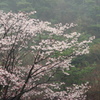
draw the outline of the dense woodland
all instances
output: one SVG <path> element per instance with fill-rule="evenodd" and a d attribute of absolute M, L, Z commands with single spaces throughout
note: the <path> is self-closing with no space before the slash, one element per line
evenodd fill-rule
<path fill-rule="evenodd" d="M 86 40 L 91 36 L 95 36 L 96 38 L 90 46 L 90 53 L 85 55 L 81 55 L 74 59 L 73 58 L 72 64 L 76 66 L 69 69 L 72 69 L 68 71 L 65 71 L 71 74 L 67 76 L 63 74 L 60 70 L 56 73 L 55 78 L 59 81 L 64 82 L 68 85 L 66 86 L 72 86 L 72 84 L 80 84 L 88 81 L 91 86 L 87 94 L 87 100 L 100 100 L 100 0 L 0 0 L 0 10 L 4 10 L 6 12 L 13 11 L 11 12 L 16 12 L 16 13 L 20 11 L 23 12 L 30 12 L 35 10 L 37 12 L 35 15 L 31 16 L 30 17 L 38 19 L 45 21 L 49 21 L 53 24 L 61 23 L 65 24 L 66 22 L 70 24 L 72 22 L 79 25 L 75 27 L 70 30 L 68 30 L 68 33 L 75 31 L 77 31 L 81 33 L 82 35 L 79 40 L 80 41 L 84 40 L 85 38 Z M 27 63 L 32 63 L 28 61 L 27 60 L 27 59 L 24 59 L 23 65 L 25 65 Z M 63 53 L 67 55 L 72 50 L 69 50 L 65 52 Z M 31 54 L 28 58 L 29 61 L 31 58 Z M 62 39 L 58 37 L 56 37 L 54 38 L 60 39 Z"/>

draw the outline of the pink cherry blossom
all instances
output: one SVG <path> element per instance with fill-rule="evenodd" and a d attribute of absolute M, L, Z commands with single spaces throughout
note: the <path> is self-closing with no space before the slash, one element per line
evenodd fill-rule
<path fill-rule="evenodd" d="M 89 45 L 87 44 L 92 43 L 93 38 L 95 37 L 91 37 L 87 40 L 81 42 L 77 41 L 81 34 L 76 32 L 70 33 L 71 34 L 63 33 L 69 28 L 77 26 L 77 25 L 72 23 L 70 24 L 66 23 L 65 25 L 59 24 L 57 24 L 52 27 L 51 23 L 49 22 L 40 21 L 39 19 L 32 19 L 28 16 L 35 13 L 36 12 L 26 13 L 20 12 L 16 14 L 17 13 L 8 12 L 10 13 L 5 13 L 2 11 L 0 11 L 0 58 L 1 56 L 0 63 L 0 86 L 2 86 L 2 90 L 1 88 L 0 93 L 1 94 L 0 99 L 8 100 L 20 100 L 18 99 L 27 100 L 32 100 L 32 96 L 35 97 L 42 95 L 42 99 L 49 99 L 53 100 L 55 98 L 58 100 L 85 100 L 86 96 L 85 94 L 89 88 L 87 84 L 78 86 L 79 85 L 73 85 L 73 87 L 67 87 L 66 85 L 66 91 L 60 91 L 60 88 L 64 83 L 50 82 L 52 83 L 49 82 L 54 76 L 58 69 L 62 70 L 62 72 L 66 75 L 70 75 L 67 73 L 65 73 L 64 69 L 68 70 L 71 68 L 69 67 L 74 67 L 71 63 L 72 59 L 78 56 L 79 55 L 81 55 L 89 53 Z M 68 55 L 63 55 L 63 51 L 69 50 L 67 49 L 72 49 L 72 52 Z M 65 39 L 62 40 L 56 39 L 55 36 L 56 36 L 60 37 Z M 28 55 L 31 56 L 31 60 L 28 60 Z M 55 56 L 57 51 L 60 55 Z M 53 91 L 53 89 L 58 89 L 59 91 Z M 27 59 L 26 61 L 25 63 L 25 59 Z M 47 36 L 46 38 L 44 37 Z"/>

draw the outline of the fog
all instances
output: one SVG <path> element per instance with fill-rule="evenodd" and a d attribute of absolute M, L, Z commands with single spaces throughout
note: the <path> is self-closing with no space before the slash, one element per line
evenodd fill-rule
<path fill-rule="evenodd" d="M 59 56 L 63 56 L 67 55 L 71 60 L 67 60 L 68 63 L 67 63 L 69 67 L 68 70 L 64 69 L 62 71 L 59 67 L 57 70 L 57 73 L 53 75 L 54 79 L 53 80 L 59 82 L 57 83 L 64 82 L 67 87 L 72 87 L 74 83 L 75 84 L 79 85 L 84 84 L 88 81 L 91 88 L 85 93 L 87 97 L 86 96 L 85 100 L 100 100 L 100 0 L 0 0 L 0 10 L 2 10 L 5 14 L 4 20 L 3 20 L 2 16 L 3 16 L 1 12 L 0 19 L 0 35 L 1 33 L 0 40 L 0 48 L 1 50 L 0 55 L 1 59 L 0 62 L 0 66 L 4 65 L 6 68 L 6 64 L 8 67 L 11 66 L 15 67 L 14 66 L 13 64 L 19 66 L 19 64 L 16 64 L 16 59 L 14 62 L 14 57 L 16 56 L 18 51 L 16 49 L 15 53 L 13 50 L 20 47 L 24 46 L 20 44 L 23 42 L 21 41 L 26 41 L 27 47 L 22 50 L 22 51 L 18 53 L 18 55 L 22 56 L 17 59 L 17 60 L 21 59 L 18 63 L 23 59 L 21 67 L 22 66 L 28 66 L 28 67 L 33 64 L 33 60 L 37 57 L 37 61 L 40 61 L 39 64 L 44 66 L 45 64 L 49 60 L 44 60 L 47 58 L 41 58 L 44 54 L 46 55 L 51 54 L 50 50 L 54 50 L 55 54 L 53 53 L 51 57 L 55 59 L 48 59 L 52 62 L 56 62 L 56 59 L 57 59 L 60 59 L 61 62 L 64 58 L 62 60 Z M 19 18 L 18 22 L 22 25 L 19 25 L 16 29 L 16 24 L 17 22 L 15 17 L 14 16 L 15 22 L 16 20 L 15 26 L 12 24 L 11 28 L 9 27 L 10 19 L 12 23 L 11 14 L 10 16 L 6 15 L 6 13 L 9 13 L 10 11 L 12 14 L 17 13 L 23 14 L 22 15 L 23 19 Z M 37 97 L 31 97 L 31 99 L 25 98 L 25 100 L 59 100 L 56 96 L 55 98 L 41 99 L 45 96 L 42 94 L 40 95 L 35 96 Z M 21 38 L 17 41 L 21 40 L 15 48 L 13 48 L 13 42 L 9 43 L 11 37 L 11 41 L 15 41 L 13 39 L 13 32 L 15 36 L 16 34 Z M 36 11 L 36 13 L 31 15 L 32 14 L 29 14 L 29 18 L 34 19 L 34 23 L 31 23 L 31 20 L 28 20 L 28 17 L 23 17 L 27 15 L 26 13 L 29 13 L 33 11 Z M 28 47 L 32 46 L 32 44 L 37 45 L 37 44 L 41 46 L 41 51 L 38 46 L 32 48 L 38 48 L 33 51 L 34 52 L 29 53 L 32 50 Z M 7 41 L 11 47 L 12 45 L 12 49 L 7 51 L 1 48 L 5 48 L 5 44 L 8 47 Z M 80 53 L 77 48 L 78 44 L 80 46 L 83 42 L 84 41 L 84 47 L 80 48 L 81 52 L 82 53 Z M 25 34 L 21 36 L 17 34 L 19 32 L 21 35 L 21 30 L 23 34 L 24 30 L 25 31 L 28 38 L 24 38 Z M 42 80 L 46 80 L 49 75 L 46 73 L 45 77 L 41 78 L 40 82 L 42 82 Z M 2 94 L 3 88 L 2 84 L 0 83 L 0 90 L 0 94 Z M 8 99 L 5 97 L 1 97 L 0 99 L 1 100 L 1 98 L 6 98 L 2 100 L 16 100 L 12 98 Z M 49 53 L 46 53 L 46 49 L 42 46 L 41 45 L 46 45 L 46 48 L 48 48 Z M 31 32 L 35 33 L 36 31 L 38 34 L 37 36 L 33 36 Z M 65 89 L 65 85 L 63 86 L 62 86 L 60 91 L 66 90 Z M 76 55 L 72 54 L 75 50 L 79 52 Z M 15 31 L 17 28 L 21 29 L 20 32 Z M 8 21 L 6 24 L 4 21 L 7 20 L 6 16 L 8 16 Z M 56 70 L 51 68 L 51 72 L 56 72 L 54 71 Z M 14 73 L 10 71 L 9 72 L 10 68 L 6 73 L 10 72 L 10 74 Z M 50 90 L 59 91 L 59 89 L 54 90 L 54 88 Z M 23 20 L 22 21 L 23 24 L 21 24 L 19 20 Z M 76 100 L 75 98 L 71 99 L 71 98 L 68 100 Z M 27 77 L 30 78 L 32 73 Z M 24 91 L 24 83 L 23 87 L 22 92 Z M 60 35 L 54 34 L 58 32 Z M 48 33 L 52 33 L 51 37 Z M 32 54 L 36 51 L 36 55 Z M 2 76 L 0 76 L 1 78 L 0 82 L 2 81 Z M 70 39 L 66 40 L 65 39 L 66 37 Z M 87 52 L 86 46 L 87 47 L 89 47 Z M 60 98 L 62 100 L 66 100 L 68 99 L 64 99 Z M 33 30 L 29 27 L 32 26 Z M 1 34 L 5 31 L 4 35 Z M 42 59 L 43 61 L 44 62 L 40 63 Z M 36 80 L 36 81 L 39 85 L 38 80 Z M 27 22 L 23 22 L 27 20 L 29 23 Z M 31 26 L 25 24 L 28 23 Z M 38 69 L 40 67 L 36 65 Z M 36 68 L 34 72 L 38 70 Z M 9 42 L 8 40 L 4 40 L 7 39 L 9 38 Z M 53 45 L 52 48 L 49 46 Z M 21 78 L 23 77 L 18 74 Z M 63 32 L 60 34 L 61 30 Z M 64 35 L 67 33 L 69 35 Z M 29 36 L 31 34 L 33 37 Z M 17 39 L 14 38 L 16 42 Z M 38 88 L 36 91 L 40 90 Z M 78 100 L 83 100 L 79 98 Z M 26 27 L 26 31 L 23 27 L 25 28 Z M 5 43 L 2 43 L 3 40 Z M 43 54 L 43 50 L 45 51 Z M 10 57 L 9 55 L 11 55 L 11 59 Z M 38 92 L 34 92 L 34 94 L 36 93 Z M 9 95 L 5 93 L 5 95 Z M 9 33 L 10 35 L 6 34 Z M 4 47 L 1 46 L 4 45 Z M 66 71 L 67 75 L 65 73 Z M 24 24 L 26 25 L 25 27 Z M 57 45 L 58 47 L 55 46 Z M 10 85 L 10 80 L 9 83 Z"/>

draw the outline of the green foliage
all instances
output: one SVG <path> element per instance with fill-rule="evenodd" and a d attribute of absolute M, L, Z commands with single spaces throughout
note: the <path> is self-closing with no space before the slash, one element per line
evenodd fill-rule
<path fill-rule="evenodd" d="M 73 84 L 81 84 L 88 81 L 89 80 L 83 80 L 84 76 L 85 76 L 91 72 L 93 71 L 94 67 L 87 67 L 80 69 L 82 68 L 73 67 L 72 69 L 71 67 L 69 71 L 65 71 L 71 75 L 67 76 L 66 80 L 66 84 L 72 85 Z"/>
<path fill-rule="evenodd" d="M 79 38 L 79 42 L 83 41 L 84 40 L 88 40 L 88 38 L 92 35 L 83 33 Z"/>
<path fill-rule="evenodd" d="M 16 4 L 17 6 L 20 11 L 28 12 L 33 11 L 34 11 L 34 9 L 31 4 L 32 3 L 25 1 L 27 0 L 22 0 L 18 2 L 16 2 Z"/>
<path fill-rule="evenodd" d="M 64 51 L 61 53 L 57 51 L 56 50 L 54 55 L 51 56 L 57 58 L 60 56 L 66 56 L 70 55 L 73 51 L 73 49 L 71 48 L 69 49 L 68 49 Z"/>
<path fill-rule="evenodd" d="M 66 70 L 64 71 L 70 75 L 63 74 L 61 70 L 57 71 L 57 72 L 54 77 L 55 79 L 54 80 L 62 82 L 63 82 L 67 83 L 64 85 L 68 86 L 72 86 L 74 84 L 78 84 L 79 85 L 88 81 L 90 81 L 85 79 L 84 81 L 84 77 L 86 77 L 91 73 L 92 73 L 95 68 L 95 67 L 88 66 L 88 67 L 81 68 L 79 67 L 71 67 L 70 70 L 66 71 Z"/>

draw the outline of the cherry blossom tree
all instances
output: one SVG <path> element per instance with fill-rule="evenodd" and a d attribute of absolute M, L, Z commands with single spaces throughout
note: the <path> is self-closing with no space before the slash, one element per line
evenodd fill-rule
<path fill-rule="evenodd" d="M 50 22 L 39 21 L 41 20 L 30 18 L 30 15 L 34 14 L 35 12 L 28 13 L 24 13 L 20 12 L 16 14 L 17 13 L 8 12 L 10 13 L 5 13 L 2 11 L 0 11 L 0 58 L 1 56 L 0 63 L 0 99 L 3 100 L 33 100 L 32 98 L 36 99 L 34 100 L 39 100 L 38 97 L 42 97 L 42 100 L 85 100 L 86 96 L 83 94 L 87 92 L 87 91 L 89 87 L 88 87 L 87 83 L 79 86 L 77 85 L 73 85 L 73 87 L 66 87 L 66 90 L 62 91 L 60 89 L 63 84 L 64 86 L 64 83 L 53 81 L 54 75 L 56 74 L 57 70 L 62 70 L 63 74 L 69 75 L 63 70 L 69 70 L 71 66 L 72 67 L 71 63 L 72 59 L 78 56 L 79 55 L 81 55 L 89 53 L 89 45 L 87 44 L 91 43 L 94 38 L 95 37 L 91 37 L 87 40 L 86 40 L 79 42 L 78 40 L 81 34 L 76 32 L 74 32 L 69 34 L 65 31 L 72 27 L 74 27 L 77 25 L 73 24 L 74 23 L 62 25 L 61 23 L 59 24 L 53 25 L 52 26 Z M 32 56 L 30 60 L 27 59 L 28 63 L 29 64 L 23 64 L 24 62 L 24 58 L 28 56 L 28 54 Z M 67 51 L 65 50 L 70 50 L 70 53 L 66 55 L 63 52 Z M 56 39 L 59 38 L 61 39 Z"/>

